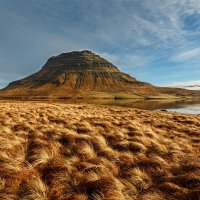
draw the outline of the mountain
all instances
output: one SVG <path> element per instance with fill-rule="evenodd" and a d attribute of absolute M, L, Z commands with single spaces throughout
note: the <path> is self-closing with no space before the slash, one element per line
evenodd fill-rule
<path fill-rule="evenodd" d="M 157 87 L 145 82 L 141 82 L 130 76 L 122 72 L 114 65 L 98 55 L 97 55 L 90 51 L 85 50 L 83 51 L 76 51 L 65 53 L 49 58 L 45 65 L 37 72 L 23 79 L 12 82 L 5 88 L 0 91 L 0 96 L 13 97 L 34 97 L 67 98 L 77 97 L 82 98 L 88 98 L 92 97 L 99 98 L 131 98 L 140 97 L 144 98 L 155 97 L 163 98 L 166 97 L 199 95 L 200 93 L 182 89 Z"/>

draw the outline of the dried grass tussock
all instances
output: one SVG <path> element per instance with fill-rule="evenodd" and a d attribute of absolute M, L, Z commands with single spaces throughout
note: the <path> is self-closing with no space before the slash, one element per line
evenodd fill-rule
<path fill-rule="evenodd" d="M 0 200 L 7 200 L 122 200 L 174 200 L 178 199 L 189 200 L 200 200 L 200 116 L 138 110 L 134 109 L 89 105 L 33 102 L 0 102 Z"/>

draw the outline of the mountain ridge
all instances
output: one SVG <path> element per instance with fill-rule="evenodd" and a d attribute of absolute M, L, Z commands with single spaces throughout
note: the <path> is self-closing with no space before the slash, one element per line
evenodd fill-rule
<path fill-rule="evenodd" d="M 99 98 L 157 98 L 155 97 L 161 98 L 199 95 L 200 93 L 182 89 L 157 87 L 147 83 L 139 81 L 133 77 L 120 71 L 116 66 L 100 56 L 88 50 L 84 50 L 82 51 L 74 51 L 67 53 L 62 53 L 56 56 L 50 57 L 42 68 L 37 72 L 29 76 L 19 80 L 11 82 L 9 85 L 0 91 L 0 96 L 13 97 L 32 97 L 69 98 L 75 97 L 86 98 L 92 97 Z"/>

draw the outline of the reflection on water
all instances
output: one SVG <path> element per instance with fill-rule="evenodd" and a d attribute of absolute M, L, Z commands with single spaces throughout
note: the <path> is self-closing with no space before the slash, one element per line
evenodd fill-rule
<path fill-rule="evenodd" d="M 105 105 L 120 106 L 125 107 L 142 109 L 147 110 L 164 110 L 172 112 L 184 113 L 191 114 L 200 114 L 200 99 L 196 100 L 184 100 L 164 99 L 149 100 L 131 99 L 78 99 L 74 100 L 66 99 L 59 100 L 47 99 L 38 100 L 34 99 L 36 100 L 30 100 L 31 101 L 43 102 L 72 103 L 96 104 L 101 105 Z M 17 99 L 13 100 L 10 101 L 22 101 L 24 100 L 20 100 Z M 27 99 L 23 101 L 28 101 Z M 1 100 L 2 102 L 5 100 Z"/>
<path fill-rule="evenodd" d="M 160 100 L 145 100 L 127 99 L 113 100 L 103 99 L 100 100 L 78 100 L 75 102 L 80 103 L 98 104 L 103 105 L 110 105 L 128 107 L 141 109 L 150 110 L 165 110 L 173 112 L 185 113 L 192 114 L 200 114 L 200 100 L 186 100 Z"/>
<path fill-rule="evenodd" d="M 200 104 L 197 104 L 193 105 L 187 105 L 177 108 L 176 109 L 172 108 L 167 109 L 168 111 L 173 112 L 185 113 L 190 114 L 200 114 Z"/>

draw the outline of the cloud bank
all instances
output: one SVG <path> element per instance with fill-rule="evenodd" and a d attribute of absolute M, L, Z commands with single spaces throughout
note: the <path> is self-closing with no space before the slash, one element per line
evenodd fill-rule
<path fill-rule="evenodd" d="M 200 90 L 200 80 L 195 80 L 197 81 L 190 81 L 180 82 L 176 82 L 168 86 L 174 87 L 187 89 L 192 90 Z"/>

